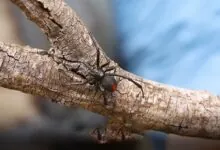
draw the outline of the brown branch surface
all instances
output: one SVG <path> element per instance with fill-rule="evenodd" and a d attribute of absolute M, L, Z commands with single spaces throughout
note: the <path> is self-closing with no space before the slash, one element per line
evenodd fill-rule
<path fill-rule="evenodd" d="M 90 65 L 94 65 L 96 58 L 97 46 L 93 42 L 87 30 L 74 11 L 61 0 L 10 0 L 23 10 L 28 18 L 37 24 L 43 31 L 47 35 L 52 47 L 50 55 L 41 55 L 32 51 L 41 51 L 41 50 L 15 45 L 0 43 L 0 82 L 1 86 L 18 90 L 36 95 L 46 96 L 57 100 L 57 102 L 68 106 L 74 106 L 79 105 L 86 109 L 96 112 L 109 117 L 109 121 L 110 135 L 116 138 L 116 134 L 111 132 L 116 131 L 121 128 L 128 134 L 132 132 L 140 133 L 146 130 L 151 129 L 188 136 L 193 136 L 211 138 L 220 138 L 220 120 L 218 116 L 220 115 L 220 98 L 204 91 L 194 91 L 172 87 L 147 80 L 144 80 L 139 77 L 120 69 L 112 60 L 110 66 L 117 66 L 117 74 L 128 76 L 137 81 L 143 86 L 145 97 L 142 97 L 140 89 L 130 82 L 126 80 L 120 82 L 118 88 L 119 92 L 115 92 L 111 100 L 115 100 L 115 105 L 113 109 L 108 109 L 104 106 L 100 91 L 96 95 L 94 86 L 84 85 L 73 85 L 74 82 L 84 81 L 73 71 L 67 71 L 79 67 L 84 75 L 88 73 L 89 70 L 78 64 L 70 64 L 65 60 L 80 60 Z M 101 50 L 101 63 L 109 60 Z"/>

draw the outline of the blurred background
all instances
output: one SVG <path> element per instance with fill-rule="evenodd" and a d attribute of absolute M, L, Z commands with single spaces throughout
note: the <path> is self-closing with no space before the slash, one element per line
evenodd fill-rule
<path fill-rule="evenodd" d="M 147 79 L 156 81 L 184 88 L 206 90 L 216 94 L 220 94 L 220 87 L 216 84 L 220 76 L 220 71 L 217 66 L 220 62 L 220 53 L 218 49 L 220 48 L 220 2 L 203 0 L 186 1 L 178 0 L 180 1 L 171 0 L 167 1 L 159 0 L 153 1 L 147 0 L 131 1 L 121 0 L 114 0 L 110 1 L 104 0 L 66 0 L 67 3 L 77 12 L 89 29 L 95 36 L 99 43 L 109 56 L 120 64 L 124 68 Z M 50 130 L 51 132 L 59 130 L 60 132 L 67 133 L 79 132 L 86 133 L 88 129 L 103 126 L 106 121 L 105 117 L 78 108 L 70 109 L 54 104 L 39 97 L 35 97 L 16 91 L 1 88 L 0 93 L 0 135 L 11 134 L 32 134 L 36 132 Z M 46 38 L 36 25 L 25 18 L 21 11 L 8 0 L 2 0 L 0 3 L 0 27 L 1 31 L 0 38 L 1 41 L 28 45 L 39 48 L 45 49 L 49 49 L 49 44 Z M 191 150 L 220 149 L 220 141 L 184 137 L 152 131 L 147 131 L 146 135 L 153 142 L 153 149 L 158 150 L 176 150 L 187 149 Z"/>

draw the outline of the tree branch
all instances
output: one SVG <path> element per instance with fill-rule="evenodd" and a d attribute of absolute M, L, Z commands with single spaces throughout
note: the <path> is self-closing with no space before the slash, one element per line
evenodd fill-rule
<path fill-rule="evenodd" d="M 51 48 L 48 55 L 42 55 L 42 50 L 8 44 L 0 43 L 0 60 L 1 64 L 0 77 L 0 82 L 1 86 L 18 90 L 36 95 L 46 96 L 57 100 L 57 102 L 68 106 L 74 106 L 78 105 L 84 108 L 101 114 L 109 117 L 109 123 L 108 128 L 111 128 L 109 135 L 113 138 L 117 138 L 115 131 L 121 128 L 128 135 L 133 132 L 140 133 L 146 130 L 151 129 L 188 136 L 193 136 L 211 138 L 220 138 L 220 121 L 219 117 L 220 113 L 220 98 L 204 91 L 194 91 L 172 87 L 147 80 L 144 80 L 139 77 L 125 71 L 112 61 L 109 66 L 115 66 L 117 74 L 130 77 L 142 85 L 145 97 L 142 97 L 140 89 L 134 84 L 126 80 L 122 80 L 119 84 L 114 96 L 109 98 L 115 99 L 115 105 L 113 109 L 107 109 L 103 103 L 103 99 L 100 91 L 96 94 L 94 86 L 88 85 L 73 85 L 73 83 L 84 81 L 79 74 L 87 75 L 90 69 L 79 63 L 71 63 L 75 61 L 81 61 L 91 66 L 95 65 L 97 49 L 100 48 L 96 42 L 94 43 L 89 33 L 74 11 L 61 0 L 10 0 L 15 4 L 21 8 L 29 19 L 38 25 L 48 37 L 51 44 Z M 101 65 L 110 59 L 100 50 L 101 58 Z"/>

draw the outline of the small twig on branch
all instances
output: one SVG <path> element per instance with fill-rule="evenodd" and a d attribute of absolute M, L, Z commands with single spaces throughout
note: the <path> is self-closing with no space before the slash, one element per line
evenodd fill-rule
<path fill-rule="evenodd" d="M 85 80 L 79 74 L 86 76 L 89 74 L 89 69 L 79 63 L 70 63 L 76 61 L 87 63 L 92 69 L 95 65 L 97 51 L 98 43 L 94 44 L 90 35 L 86 28 L 73 10 L 62 0 L 10 0 L 15 4 L 20 7 L 29 19 L 37 24 L 47 36 L 52 45 L 48 55 L 42 55 L 38 52 L 44 50 L 31 49 L 33 48 L 0 43 L 0 82 L 1 86 L 22 91 L 36 95 L 46 96 L 57 100 L 57 102 L 68 106 L 73 106 L 77 105 L 89 110 L 99 113 L 108 117 L 110 131 L 117 131 L 117 129 L 123 129 L 124 133 L 129 134 L 133 132 L 140 133 L 146 130 L 151 129 L 188 136 L 193 136 L 211 138 L 220 138 L 220 121 L 219 117 L 220 113 L 220 98 L 204 91 L 194 91 L 172 87 L 147 80 L 144 80 L 139 77 L 125 71 L 107 57 L 102 50 L 100 53 L 100 65 L 110 61 L 109 66 L 115 66 L 117 74 L 131 78 L 142 86 L 145 97 L 143 98 L 140 93 L 140 89 L 135 85 L 127 80 L 122 80 L 118 86 L 114 96 L 109 98 L 115 101 L 115 105 L 113 109 L 107 109 L 103 103 L 100 90 L 96 95 L 94 86 L 88 84 L 82 85 L 73 85 L 77 82 L 82 82 Z M 109 132 L 110 138 L 117 138 L 116 133 Z"/>

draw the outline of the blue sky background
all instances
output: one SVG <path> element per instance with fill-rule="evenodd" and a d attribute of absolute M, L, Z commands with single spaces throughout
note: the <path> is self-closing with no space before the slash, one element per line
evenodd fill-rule
<path fill-rule="evenodd" d="M 193 89 L 207 90 L 216 94 L 220 94 L 220 41 L 220 1 L 216 0 L 209 1 L 207 0 L 162 0 L 128 0 L 113 0 L 113 7 L 115 14 L 117 37 L 120 41 L 121 53 L 123 57 L 129 64 L 127 69 L 145 78 L 181 87 Z"/>

